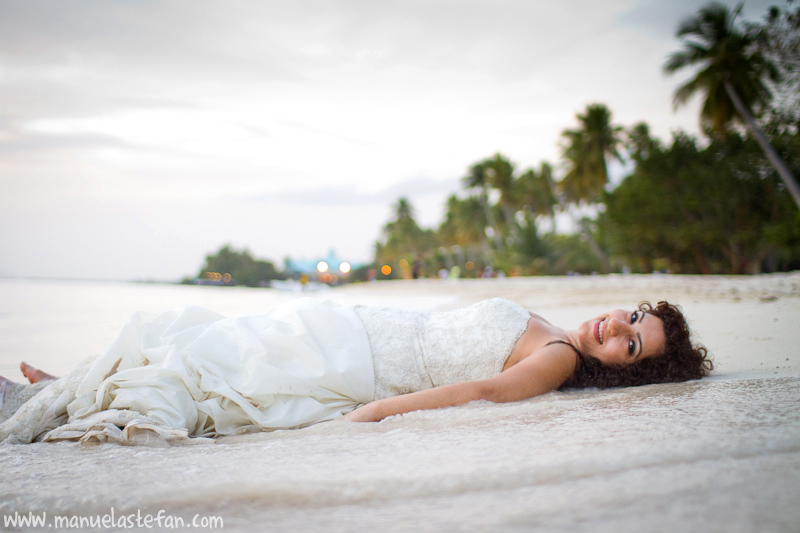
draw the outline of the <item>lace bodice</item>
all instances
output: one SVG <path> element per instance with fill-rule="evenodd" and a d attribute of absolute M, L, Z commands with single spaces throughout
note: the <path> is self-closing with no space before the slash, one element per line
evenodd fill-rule
<path fill-rule="evenodd" d="M 470 307 L 444 312 L 428 313 L 389 308 L 358 306 L 354 309 L 365 325 L 373 355 L 375 378 L 375 399 L 383 398 L 449 384 L 489 378 L 501 372 L 517 341 L 526 330 L 530 313 L 516 303 L 496 298 L 476 303 Z"/>

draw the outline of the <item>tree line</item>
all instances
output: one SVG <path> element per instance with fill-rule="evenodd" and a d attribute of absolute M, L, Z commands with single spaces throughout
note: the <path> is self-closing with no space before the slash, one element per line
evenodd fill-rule
<path fill-rule="evenodd" d="M 428 273 L 459 267 L 461 275 L 474 276 L 491 269 L 519 275 L 625 271 L 644 272 L 663 270 L 679 273 L 726 274 L 760 273 L 800 268 L 800 189 L 795 178 L 800 169 L 800 9 L 790 0 L 782 7 L 771 7 L 761 22 L 739 21 L 741 5 L 732 10 L 714 2 L 681 23 L 676 34 L 682 45 L 662 66 L 667 75 L 692 68 L 694 76 L 675 91 L 676 108 L 697 93 L 704 98 L 699 117 L 703 136 L 698 139 L 678 130 L 668 143 L 652 137 L 645 122 L 626 127 L 613 123 L 609 107 L 597 102 L 576 115 L 577 127 L 561 132 L 562 165 L 543 162 L 536 168 L 518 170 L 512 161 L 498 153 L 469 165 L 462 179 L 462 190 L 448 198 L 444 218 L 437 228 L 422 229 L 415 220 L 413 207 L 407 198 L 399 198 L 375 248 L 375 265 L 423 264 Z M 618 185 L 609 184 L 608 162 L 618 160 L 633 169 Z M 571 218 L 572 232 L 557 232 L 557 219 Z M 402 276 L 407 268 L 394 269 L 390 277 Z"/>
<path fill-rule="evenodd" d="M 251 252 L 246 248 L 239 250 L 226 243 L 217 252 L 206 256 L 205 260 L 198 273 L 194 278 L 186 278 L 182 280 L 182 284 L 197 284 L 227 286 L 242 285 L 252 287 L 267 287 L 271 280 L 281 280 L 286 279 L 286 275 L 278 271 L 271 261 L 254 258 Z"/>

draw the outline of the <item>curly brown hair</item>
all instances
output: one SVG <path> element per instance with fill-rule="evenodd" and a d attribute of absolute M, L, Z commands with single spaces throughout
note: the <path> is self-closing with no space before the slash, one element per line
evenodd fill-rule
<path fill-rule="evenodd" d="M 604 388 L 626 386 L 636 386 L 659 383 L 678 382 L 701 378 L 708 375 L 713 369 L 713 364 L 706 348 L 699 344 L 692 345 L 689 328 L 680 308 L 665 301 L 661 301 L 654 307 L 648 302 L 639 303 L 638 309 L 661 319 L 664 323 L 665 349 L 661 355 L 650 357 L 626 366 L 616 366 L 604 365 L 596 358 L 588 354 L 577 353 L 580 363 L 574 375 L 562 385 L 562 388 L 582 388 L 591 387 Z"/>

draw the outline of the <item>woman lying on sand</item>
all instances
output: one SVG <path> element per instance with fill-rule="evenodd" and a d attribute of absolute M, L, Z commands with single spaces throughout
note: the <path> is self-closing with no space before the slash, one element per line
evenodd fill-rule
<path fill-rule="evenodd" d="M 20 368 L 33 385 L 23 386 L 2 379 L 0 389 L 6 388 L 6 421 L 0 424 L 0 441 L 68 440 L 133 443 L 220 436 L 265 430 L 296 428 L 342 417 L 355 422 L 375 421 L 406 412 L 460 405 L 476 400 L 512 403 L 562 388 L 631 386 L 699 379 L 714 368 L 703 346 L 692 344 L 687 323 L 678 308 L 663 301 L 654 307 L 644 302 L 634 311 L 614 310 L 582 323 L 576 330 L 565 330 L 505 299 L 491 299 L 452 312 L 428 313 L 377 307 L 345 307 L 299 298 L 263 315 L 229 319 L 200 308 L 184 308 L 147 319 L 141 314 L 135 315 L 104 354 L 88 360 L 60 380 L 23 363 Z"/>

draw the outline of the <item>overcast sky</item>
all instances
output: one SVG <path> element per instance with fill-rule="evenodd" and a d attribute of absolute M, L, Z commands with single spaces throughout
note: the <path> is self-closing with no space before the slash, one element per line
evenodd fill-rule
<path fill-rule="evenodd" d="M 500 151 L 522 169 L 547 161 L 559 164 L 559 135 L 590 102 L 605 103 L 623 127 L 646 120 L 654 134 L 666 140 L 676 128 L 697 133 L 697 101 L 674 113 L 671 96 L 681 77 L 665 78 L 660 69 L 668 53 L 680 47 L 674 35 L 678 22 L 706 3 L 687 0 L 574 0 L 260 1 L 59 1 L 3 0 L 0 13 L 0 276 L 70 277 L 104 279 L 177 279 L 197 272 L 205 256 L 227 242 L 281 265 L 284 258 L 309 259 L 325 256 L 331 248 L 353 263 L 369 261 L 393 203 L 403 194 L 411 200 L 421 224 L 434 227 L 442 220 L 446 198 L 459 190 L 468 165 Z M 747 1 L 744 18 L 759 21 L 771 1 Z"/>

